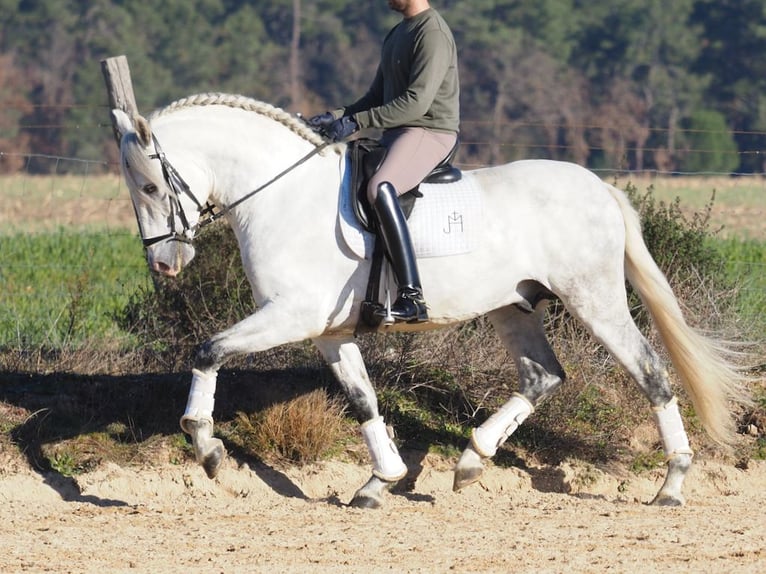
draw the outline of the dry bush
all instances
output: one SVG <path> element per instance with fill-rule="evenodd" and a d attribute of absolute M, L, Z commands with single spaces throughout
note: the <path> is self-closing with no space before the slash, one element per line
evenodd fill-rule
<path fill-rule="evenodd" d="M 37 347 L 13 347 L 0 350 L 0 369 L 5 372 L 24 373 L 46 373 L 52 371 L 85 375 L 106 374 L 118 374 L 139 371 L 144 368 L 151 368 L 155 361 L 143 348 L 125 349 L 123 341 L 118 339 L 99 338 L 86 340 L 82 345 L 56 349 Z"/>
<path fill-rule="evenodd" d="M 497 397 L 513 391 L 512 383 L 515 378 L 515 366 L 485 316 L 466 323 L 425 333 L 414 334 L 375 335 L 358 340 L 371 376 L 381 389 L 399 389 L 431 400 L 436 410 L 451 415 L 453 422 L 461 424 L 472 418 L 483 408 L 495 408 Z"/>
<path fill-rule="evenodd" d="M 172 370 L 185 370 L 192 361 L 197 346 L 215 333 L 222 331 L 255 311 L 250 288 L 243 271 L 235 237 L 230 228 L 222 223 L 209 227 L 196 243 L 197 253 L 195 258 L 178 278 L 154 277 L 156 289 L 139 293 L 132 299 L 118 319 L 121 327 L 133 335 L 141 342 L 147 361 L 154 361 L 160 368 Z"/>
<path fill-rule="evenodd" d="M 340 398 L 329 397 L 325 389 L 319 389 L 288 401 L 275 404 L 261 411 L 249 415 L 238 411 L 233 430 L 228 438 L 250 454 L 259 458 L 303 464 L 315 462 L 324 458 L 333 451 L 347 434 L 348 426 L 345 420 L 345 404 Z"/>
<path fill-rule="evenodd" d="M 479 425 L 518 390 L 518 377 L 515 365 L 485 317 L 465 324 L 425 334 L 378 336 L 361 342 L 372 378 L 378 382 L 381 409 L 408 446 L 431 449 L 434 445 L 449 447 L 455 452 L 465 447 L 470 427 Z M 546 462 L 559 462 L 568 456 L 578 456 L 594 462 L 621 456 L 627 450 L 634 426 L 652 419 L 649 404 L 634 382 L 603 348 L 579 324 L 556 305 L 552 305 L 546 328 L 551 343 L 568 376 L 565 382 L 516 432 L 504 449 L 506 453 L 518 447 Z"/>

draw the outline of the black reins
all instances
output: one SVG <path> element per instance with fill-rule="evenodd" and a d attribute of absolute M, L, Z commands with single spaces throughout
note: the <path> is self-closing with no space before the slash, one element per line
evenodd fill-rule
<path fill-rule="evenodd" d="M 192 192 L 189 186 L 167 159 L 155 135 L 152 134 L 155 152 L 149 155 L 149 159 L 156 159 L 160 161 L 163 177 L 166 183 L 173 193 L 170 199 L 171 215 L 170 220 L 171 232 L 149 238 L 142 238 L 143 246 L 147 247 L 165 240 L 173 240 L 191 244 L 194 235 L 200 230 L 216 221 L 230 212 L 245 201 L 274 183 L 322 151 L 334 142 L 327 141 L 318 146 L 281 172 L 257 188 L 249 192 L 229 205 L 215 212 L 215 205 L 208 202 L 203 206 Z M 200 215 L 200 219 L 195 226 L 190 225 L 180 200 L 182 194 L 189 196 L 195 204 Z M 175 214 L 177 210 L 183 229 L 181 234 L 174 229 Z"/>

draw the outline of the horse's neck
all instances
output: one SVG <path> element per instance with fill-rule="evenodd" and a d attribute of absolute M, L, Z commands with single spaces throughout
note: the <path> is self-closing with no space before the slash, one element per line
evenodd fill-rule
<path fill-rule="evenodd" d="M 293 233 L 307 220 L 334 218 L 337 213 L 338 194 L 340 185 L 340 167 L 339 156 L 331 151 L 314 155 L 305 162 L 299 165 L 302 160 L 316 148 L 298 137 L 262 141 L 260 145 L 251 147 L 243 146 L 233 149 L 231 155 L 217 153 L 208 155 L 209 159 L 208 169 L 214 182 L 209 200 L 221 208 L 237 204 L 227 219 L 240 239 L 252 233 L 252 228 L 258 228 L 258 233 L 267 228 L 276 234 Z"/>
<path fill-rule="evenodd" d="M 220 207 L 232 205 L 246 195 L 262 186 L 266 187 L 240 204 L 242 208 L 249 207 L 286 186 L 305 186 L 313 179 L 305 174 L 321 169 L 325 181 L 330 174 L 326 166 L 334 161 L 337 165 L 337 156 L 328 152 L 285 174 L 272 183 L 268 183 L 313 150 L 315 146 L 276 121 L 253 112 L 232 113 L 228 109 L 219 114 L 199 114 L 191 120 L 196 110 L 190 110 L 188 117 L 178 121 L 172 117 L 158 126 L 159 137 L 163 140 L 167 137 L 169 143 L 163 145 L 168 151 L 178 149 L 179 172 L 185 177 L 185 173 L 205 174 L 205 183 L 197 178 L 196 186 L 189 182 L 193 190 L 197 189 L 203 201 L 210 201 Z M 238 209 L 240 217 L 250 209 Z M 336 160 L 329 160 L 331 154 Z"/>
<path fill-rule="evenodd" d="M 314 150 L 314 146 L 290 145 L 282 147 L 275 145 L 252 150 L 248 153 L 237 152 L 237 157 L 212 165 L 216 183 L 211 200 L 222 206 L 231 205 L 237 202 L 247 213 L 275 204 L 282 213 L 310 212 L 310 206 L 316 196 L 321 196 L 328 187 L 338 188 L 340 180 L 338 157 L 333 154 L 322 155 L 316 154 L 303 163 L 304 158 Z M 229 162 L 234 159 L 235 166 Z"/>
<path fill-rule="evenodd" d="M 257 302 L 261 303 L 287 287 L 283 282 L 286 277 L 293 277 L 292 273 L 285 273 L 284 265 L 288 262 L 300 261 L 299 267 L 312 268 L 318 258 L 337 253 L 338 206 L 340 182 L 339 158 L 334 152 L 323 155 L 318 154 L 241 203 L 227 218 L 236 236 L 243 262 Z M 269 181 L 311 151 L 293 147 L 290 152 L 274 157 L 257 167 L 257 182 L 244 178 L 238 184 L 246 189 L 255 189 L 265 181 Z M 237 193 L 237 200 L 246 193 Z"/>

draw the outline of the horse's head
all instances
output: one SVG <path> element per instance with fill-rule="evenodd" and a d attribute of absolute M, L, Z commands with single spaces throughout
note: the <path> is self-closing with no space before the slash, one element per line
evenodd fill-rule
<path fill-rule="evenodd" d="M 195 251 L 191 243 L 196 225 L 199 219 L 201 207 L 199 203 L 175 170 L 168 162 L 151 130 L 149 123 L 146 119 L 138 115 L 131 119 L 125 112 L 116 109 L 112 111 L 117 130 L 121 138 L 120 151 L 120 167 L 130 193 L 142 240 L 146 249 L 148 266 L 154 271 L 169 276 L 176 276 L 194 257 Z"/>

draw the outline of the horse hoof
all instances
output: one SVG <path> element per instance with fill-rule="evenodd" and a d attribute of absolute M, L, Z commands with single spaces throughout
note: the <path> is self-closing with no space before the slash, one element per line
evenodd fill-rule
<path fill-rule="evenodd" d="M 454 470 L 453 492 L 456 492 L 465 487 L 478 481 L 483 473 L 484 467 L 481 456 L 470 444 L 463 452 Z"/>
<path fill-rule="evenodd" d="M 214 479 L 217 475 L 227 454 L 220 439 L 214 439 L 215 444 L 207 453 L 204 457 L 202 463 L 203 468 L 210 479 Z"/>
<path fill-rule="evenodd" d="M 685 505 L 685 501 L 683 497 L 679 497 L 662 493 L 660 493 L 651 501 L 650 505 L 656 506 L 673 507 L 680 507 Z"/>
<path fill-rule="evenodd" d="M 483 467 L 471 467 L 466 469 L 456 468 L 454 472 L 453 488 L 453 492 L 456 492 L 478 481 L 483 473 Z"/>
<path fill-rule="evenodd" d="M 382 499 L 365 495 L 355 495 L 349 504 L 349 506 L 353 508 L 370 509 L 377 509 L 383 506 Z"/>
<path fill-rule="evenodd" d="M 373 475 L 364 486 L 357 490 L 349 504 L 349 507 L 369 509 L 376 509 L 383 506 L 383 495 L 391 489 L 398 481 L 390 481 L 384 480 Z"/>

